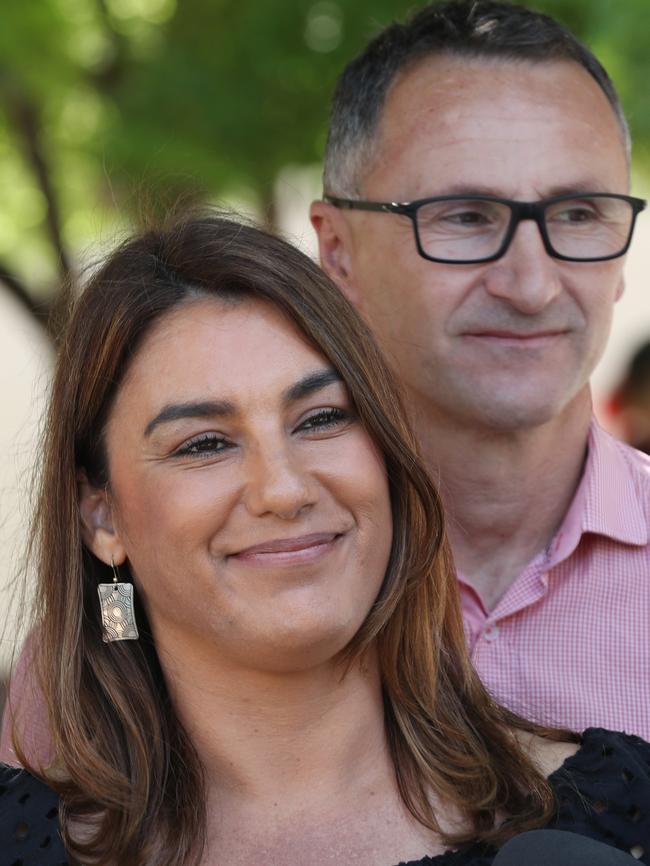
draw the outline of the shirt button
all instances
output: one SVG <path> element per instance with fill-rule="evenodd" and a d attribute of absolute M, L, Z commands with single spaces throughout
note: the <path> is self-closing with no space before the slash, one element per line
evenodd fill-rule
<path fill-rule="evenodd" d="M 492 624 L 485 629 L 483 633 L 483 636 L 486 641 L 491 642 L 495 641 L 499 635 L 499 628 L 496 624 Z"/>

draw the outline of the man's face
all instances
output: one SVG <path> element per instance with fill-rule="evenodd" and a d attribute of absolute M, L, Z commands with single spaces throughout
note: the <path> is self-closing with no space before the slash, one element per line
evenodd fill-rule
<path fill-rule="evenodd" d="M 587 394 L 589 376 L 605 348 L 614 304 L 622 291 L 622 259 L 596 263 L 575 263 L 552 259 L 545 251 L 537 225 L 530 220 L 520 223 L 507 254 L 498 261 L 477 265 L 438 264 L 419 257 L 409 218 L 385 213 L 329 212 L 341 240 L 333 258 L 315 205 L 314 222 L 319 232 L 324 266 L 360 307 L 416 403 L 467 425 L 512 431 L 542 424 L 561 413 L 571 401 Z M 361 183 L 360 198 L 381 201 L 403 201 L 448 194 L 482 193 L 526 202 L 577 191 L 627 193 L 628 166 L 620 128 L 605 96 L 586 71 L 573 62 L 531 63 L 440 58 L 418 65 L 398 79 L 387 98 L 379 128 L 377 153 Z"/>

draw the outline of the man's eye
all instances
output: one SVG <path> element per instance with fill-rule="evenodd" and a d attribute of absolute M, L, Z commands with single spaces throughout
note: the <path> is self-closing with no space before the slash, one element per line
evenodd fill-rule
<path fill-rule="evenodd" d="M 344 424 L 351 420 L 351 415 L 348 411 L 337 408 L 328 408 L 320 410 L 306 418 L 297 428 L 300 431 L 315 431 L 331 429 Z"/>
<path fill-rule="evenodd" d="M 590 222 L 597 221 L 599 217 L 597 213 L 591 209 L 584 207 L 572 207 L 554 214 L 552 218 L 555 221 L 573 223 Z"/>
<path fill-rule="evenodd" d="M 452 213 L 441 217 L 441 221 L 448 222 L 453 224 L 468 225 L 483 225 L 490 222 L 486 214 L 475 211 L 464 211 L 462 212 Z"/>
<path fill-rule="evenodd" d="M 231 447 L 231 443 L 223 437 L 215 434 L 206 433 L 192 439 L 180 446 L 175 453 L 178 456 L 211 456 L 224 451 Z"/>
<path fill-rule="evenodd" d="M 459 232 L 473 232 L 485 230 L 494 230 L 504 228 L 507 220 L 504 216 L 487 208 L 466 207 L 462 209 L 448 210 L 441 209 L 437 212 L 425 211 L 418 216 L 418 225 L 421 232 L 440 232 L 445 234 Z"/>
<path fill-rule="evenodd" d="M 445 200 L 422 205 L 418 208 L 417 215 L 419 227 L 425 229 L 446 231 L 460 229 L 502 228 L 507 224 L 510 213 L 508 207 L 498 202 L 470 199 L 461 200 Z"/>

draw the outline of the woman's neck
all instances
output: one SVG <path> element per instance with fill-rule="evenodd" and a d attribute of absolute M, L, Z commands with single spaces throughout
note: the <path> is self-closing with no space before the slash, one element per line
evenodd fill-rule
<path fill-rule="evenodd" d="M 195 653 L 191 660 L 185 655 L 167 652 L 161 659 L 176 710 L 196 749 L 206 771 L 208 784 L 227 794 L 272 800 L 280 790 L 284 800 L 295 790 L 297 798 L 318 778 L 322 789 L 348 786 L 351 774 L 357 778 L 361 767 L 375 773 L 378 762 L 389 761 L 384 734 L 383 704 L 376 660 L 372 658 L 353 664 L 347 674 L 333 661 L 305 671 L 277 672 L 229 667 L 221 661 Z"/>
<path fill-rule="evenodd" d="M 344 677 L 342 667 L 330 663 L 308 671 L 280 674 L 256 671 L 224 671 L 223 665 L 192 663 L 161 659 L 176 709 L 205 769 L 209 842 L 202 866 L 225 863 L 237 866 L 263 860 L 281 866 L 291 866 L 332 855 L 339 862 L 355 862 L 362 866 L 396 863 L 444 850 L 436 836 L 417 823 L 404 807 L 397 786 L 394 767 L 385 734 L 383 700 L 375 655 L 353 664 Z"/>

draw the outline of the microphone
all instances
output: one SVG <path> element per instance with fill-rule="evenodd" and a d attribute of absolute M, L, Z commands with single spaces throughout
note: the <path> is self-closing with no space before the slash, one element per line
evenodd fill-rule
<path fill-rule="evenodd" d="M 639 865 L 639 861 L 631 855 L 605 844 L 572 832 L 553 830 L 536 830 L 525 832 L 509 840 L 500 850 L 493 861 L 493 866 L 626 866 Z"/>

